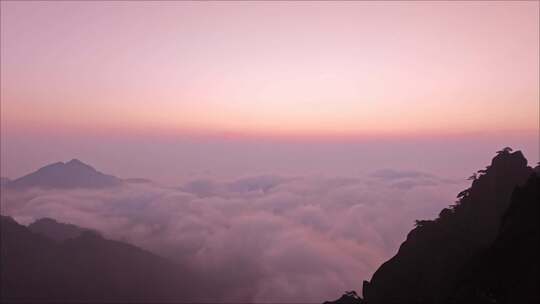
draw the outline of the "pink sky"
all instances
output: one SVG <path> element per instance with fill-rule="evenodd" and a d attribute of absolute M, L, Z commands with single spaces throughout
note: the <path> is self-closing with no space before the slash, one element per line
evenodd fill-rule
<path fill-rule="evenodd" d="M 69 145 L 71 138 L 100 137 L 111 142 L 117 137 L 172 138 L 207 135 L 234 138 L 323 139 L 429 138 L 498 136 L 497 144 L 506 145 L 504 138 L 528 137 L 522 141 L 533 155 L 537 153 L 539 83 L 538 2 L 294 2 L 45 2 L 13 2 L 1 3 L 1 81 L 3 160 L 14 168 L 17 162 L 29 162 L 19 157 L 21 140 L 30 152 L 46 148 L 34 143 L 36 138 L 52 138 L 59 150 Z M 56 161 L 65 154 L 52 152 L 47 160 Z M 6 169 L 10 175 L 20 174 L 22 169 Z"/>
<path fill-rule="evenodd" d="M 2 2 L 2 122 L 9 128 L 46 128 L 52 131 L 66 127 L 83 132 L 94 129 L 153 130 L 157 132 L 231 133 L 286 135 L 356 135 L 446 133 L 501 130 L 532 130 L 538 127 L 538 2 L 380 3 L 314 3 L 284 2 L 279 3 L 81 2 Z"/>
<path fill-rule="evenodd" d="M 194 266 L 200 274 L 224 285 L 229 294 L 222 302 L 307 303 L 335 299 L 345 290 L 359 289 L 381 263 L 394 254 L 416 219 L 430 219 L 456 200 L 454 196 L 469 185 L 468 176 L 489 164 L 496 151 L 506 146 L 522 150 L 533 167 L 539 159 L 539 2 L 467 1 L 292 2 L 70 1 L 1 1 L 0 80 L 1 89 L 0 170 L 1 177 L 17 178 L 50 163 L 77 158 L 103 172 L 123 178 L 140 177 L 153 179 L 157 184 L 126 184 L 114 190 L 36 190 L 26 202 L 2 193 L 2 211 L 26 222 L 45 216 L 105 232 L 110 238 L 124 240 Z M 406 179 L 379 178 L 372 172 L 388 172 Z"/>

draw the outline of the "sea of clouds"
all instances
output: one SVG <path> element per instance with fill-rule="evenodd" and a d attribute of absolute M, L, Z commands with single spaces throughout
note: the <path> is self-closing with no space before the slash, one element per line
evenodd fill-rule
<path fill-rule="evenodd" d="M 420 172 L 387 170 L 380 170 L 363 177 L 322 177 L 259 175 L 227 181 L 208 178 L 188 181 L 177 187 L 166 187 L 150 182 L 130 182 L 120 187 L 96 190 L 52 190 L 34 189 L 22 192 L 6 191 L 2 194 L 2 213 L 13 217 L 21 223 L 26 224 L 43 217 L 50 217 L 60 221 L 98 230 L 107 238 L 126 241 L 186 265 L 209 285 L 209 293 L 216 292 L 222 302 L 321 302 L 339 297 L 344 290 L 361 289 L 362 280 L 368 280 L 380 264 L 395 254 L 416 219 L 435 218 L 441 209 L 453 203 L 457 193 L 466 187 L 464 181 L 451 180 Z"/>

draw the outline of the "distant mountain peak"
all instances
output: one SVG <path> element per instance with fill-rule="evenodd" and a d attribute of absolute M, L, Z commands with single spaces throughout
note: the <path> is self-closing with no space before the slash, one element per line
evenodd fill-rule
<path fill-rule="evenodd" d="M 66 165 L 75 166 L 83 166 L 90 167 L 90 166 L 84 163 L 78 159 L 74 158 L 75 159 L 71 159 L 68 163 L 67 161 Z"/>
<path fill-rule="evenodd" d="M 100 188 L 116 186 L 120 185 L 122 182 L 119 178 L 99 172 L 91 166 L 77 159 L 73 159 L 65 163 L 63 162 L 58 162 L 47 165 L 34 172 L 12 181 L 7 184 L 8 188 L 20 189 L 36 187 L 41 188 Z"/>
<path fill-rule="evenodd" d="M 73 159 L 67 162 L 57 162 L 47 165 L 43 166 L 36 171 L 43 171 L 60 170 L 64 170 L 68 169 L 72 170 L 76 169 L 83 170 L 96 171 L 93 167 L 77 159 Z"/>

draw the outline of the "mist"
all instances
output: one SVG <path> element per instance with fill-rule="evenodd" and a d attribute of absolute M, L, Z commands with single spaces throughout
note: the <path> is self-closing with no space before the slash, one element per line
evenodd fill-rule
<path fill-rule="evenodd" d="M 394 256 L 415 225 L 415 220 L 438 218 L 440 212 L 453 213 L 456 196 L 476 181 L 497 152 L 511 161 L 493 174 L 506 185 L 508 194 L 522 181 L 498 173 L 506 167 L 529 172 L 520 152 L 510 157 L 511 148 L 522 151 L 532 168 L 539 162 L 539 40 L 538 2 L 493 2 L 328 2 L 84 1 L 1 1 L 0 153 L 1 211 L 25 226 L 43 217 L 99 231 L 107 240 L 95 241 L 106 247 L 125 242 L 125 254 L 146 257 L 161 265 L 179 266 L 181 277 L 210 298 L 195 300 L 225 303 L 302 303 L 336 299 L 346 290 L 361 290 L 363 280 L 370 280 L 380 264 Z M 25 269 L 11 267 L 7 272 L 15 300 L 35 296 L 51 302 L 48 285 L 20 283 L 60 270 L 56 279 L 45 279 L 63 297 L 65 275 L 62 268 L 43 269 L 41 250 L 27 250 L 34 233 L 3 216 L 11 230 L 12 245 L 29 254 L 26 259 L 10 248 L 1 252 L 13 266 L 19 261 L 38 261 Z M 120 288 L 114 284 L 130 281 L 128 271 L 107 269 L 124 255 L 111 254 L 104 266 L 110 280 L 87 296 L 73 299 L 89 300 L 109 288 L 113 297 L 137 288 Z M 476 200 L 487 206 L 501 199 L 499 185 L 491 180 Z M 465 240 L 457 247 L 467 254 L 483 248 Z M 481 221 L 471 220 L 471 227 L 494 233 L 498 223 L 483 227 Z M 45 165 L 52 170 L 20 183 L 16 183 Z M 502 209 L 487 208 L 476 214 L 503 215 Z M 64 245 L 42 238 L 52 253 Z M 173 291 L 191 300 L 173 281 Z M 75 260 L 66 269 L 87 266 Z M 140 261 L 117 269 L 137 269 Z M 475 237 L 481 246 L 486 238 L 481 232 Z M 138 271 L 139 279 L 148 280 L 145 271 Z M 458 213 L 456 223 L 470 215 Z M 86 280 L 76 286 L 88 291 Z M 454 277 L 454 272 L 441 273 L 440 277 Z M 36 295 L 25 288 L 40 287 Z M 62 171 L 70 159 L 79 159 Z M 145 296 L 159 293 L 148 288 Z M 445 252 L 446 262 L 455 260 Z M 51 254 L 62 262 L 64 256 Z"/>
<path fill-rule="evenodd" d="M 25 224 L 44 217 L 51 217 L 60 221 L 98 230 L 108 238 L 126 241 L 188 266 L 199 277 L 208 278 L 201 287 L 211 289 L 210 293 L 220 294 L 220 301 L 279 302 L 310 302 L 336 297 L 344 290 L 359 289 L 362 279 L 368 279 L 379 264 L 394 254 L 416 219 L 436 217 L 439 210 L 453 202 L 456 192 L 465 186 L 465 179 L 455 180 L 418 171 L 403 171 L 386 169 L 374 171 L 362 177 L 325 177 L 270 175 L 254 176 L 230 180 L 208 179 L 193 179 L 174 187 L 167 187 L 151 182 L 128 183 L 120 187 L 97 190 L 48 190 L 6 191 L 3 196 L 2 212 Z"/>
<path fill-rule="evenodd" d="M 467 177 L 500 148 L 507 146 L 522 150 L 532 164 L 539 162 L 538 132 L 497 132 L 477 134 L 433 136 L 327 138 L 321 137 L 309 138 L 225 136 L 182 135 L 145 133 L 134 135 L 120 132 L 84 133 L 66 131 L 54 133 L 25 132 L 15 129 L 3 128 L 1 139 L 1 176 L 15 178 L 31 172 L 45 164 L 75 158 L 80 159 L 111 174 L 125 178 L 147 178 L 167 185 L 176 186 L 185 181 L 197 178 L 230 179 L 263 174 L 286 175 L 335 176 L 347 176 L 356 177 L 384 168 L 419 171 L 455 178 Z"/>

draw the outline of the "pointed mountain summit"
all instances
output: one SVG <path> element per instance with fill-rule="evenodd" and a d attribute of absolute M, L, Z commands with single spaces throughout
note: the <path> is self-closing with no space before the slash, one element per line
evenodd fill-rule
<path fill-rule="evenodd" d="M 119 178 L 99 172 L 91 166 L 84 163 L 77 159 L 73 159 L 67 163 L 60 162 L 54 163 L 41 168 L 34 172 L 9 182 L 7 186 L 12 189 L 23 189 L 35 187 L 48 189 L 55 188 L 63 189 L 86 188 L 101 188 L 119 186 L 122 182 Z"/>

